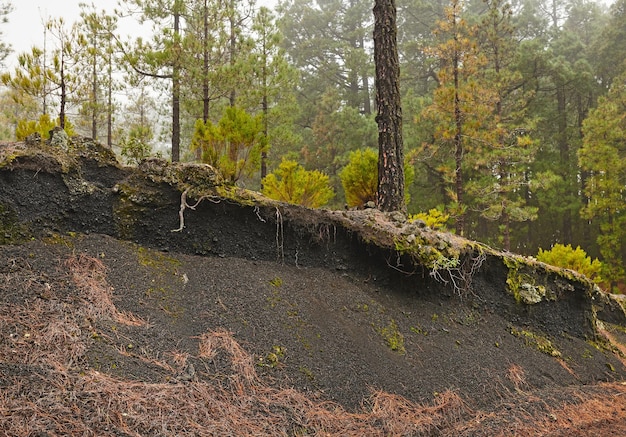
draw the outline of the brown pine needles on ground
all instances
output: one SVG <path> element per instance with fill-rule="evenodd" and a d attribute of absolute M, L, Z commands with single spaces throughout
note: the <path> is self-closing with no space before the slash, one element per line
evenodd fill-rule
<path fill-rule="evenodd" d="M 619 384 L 603 384 L 588 392 L 574 391 L 560 408 L 523 409 L 524 402 L 537 402 L 535 395 L 522 392 L 526 385 L 523 368 L 512 364 L 507 375 L 519 390 L 519 404 L 489 413 L 471 411 L 454 391 L 438 394 L 431 405 L 417 404 L 399 396 L 375 390 L 359 412 L 349 412 L 334 402 L 321 402 L 293 389 L 279 389 L 268 386 L 257 374 L 253 357 L 246 352 L 229 331 L 217 329 L 198 336 L 198 352 L 194 359 L 208 361 L 218 356 L 229 361 L 233 374 L 191 379 L 186 382 L 149 383 L 126 380 L 85 368 L 82 361 L 92 339 L 84 320 L 95 319 L 111 320 L 131 326 L 141 326 L 144 322 L 132 314 L 120 313 L 113 303 L 111 287 L 106 283 L 106 270 L 101 260 L 83 255 L 69 257 L 64 266 L 82 298 L 63 295 L 36 277 L 26 283 L 33 290 L 33 300 L 0 306 L 0 387 L 0 435 L 34 435 L 40 433 L 50 436 L 82 435 L 87 436 L 385 436 L 483 436 L 591 435 L 596 428 L 626 432 L 626 386 Z M 190 355 L 174 350 L 171 354 L 174 366 L 179 370 L 185 367 Z M 174 367 L 164 360 L 152 359 L 153 363 L 174 372 Z M 5 275 L 5 285 L 14 279 Z"/>

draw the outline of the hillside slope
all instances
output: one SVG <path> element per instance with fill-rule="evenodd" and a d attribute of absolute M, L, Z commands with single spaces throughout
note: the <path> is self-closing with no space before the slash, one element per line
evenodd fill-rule
<path fill-rule="evenodd" d="M 0 273 L 3 277 L 0 299 L 0 384 L 6 394 L 1 403 L 0 428 L 12 435 L 33 433 L 115 435 L 457 435 L 537 434 L 592 435 L 592 430 L 624 431 L 624 365 L 620 351 L 625 323 L 622 307 L 582 277 L 404 221 L 403 216 L 372 211 L 322 211 L 284 205 L 220 183 L 219 176 L 206 166 L 169 164 L 158 160 L 145 161 L 138 169 L 121 168 L 107 148 L 76 137 L 65 150 L 43 145 L 11 144 L 0 146 Z"/>

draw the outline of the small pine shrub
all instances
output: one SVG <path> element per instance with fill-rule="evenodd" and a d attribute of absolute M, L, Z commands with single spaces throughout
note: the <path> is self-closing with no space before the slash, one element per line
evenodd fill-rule
<path fill-rule="evenodd" d="M 427 212 L 422 212 L 415 214 L 409 216 L 409 221 L 421 220 L 429 227 L 434 230 L 446 230 L 446 226 L 451 216 L 438 209 L 433 208 Z"/>
<path fill-rule="evenodd" d="M 121 154 L 126 160 L 132 164 L 139 164 L 144 159 L 150 156 L 152 149 L 150 143 L 153 138 L 153 133 L 150 127 L 135 125 L 130 130 L 127 137 L 121 141 Z"/>
<path fill-rule="evenodd" d="M 602 268 L 602 263 L 597 259 L 593 259 L 587 255 L 585 251 L 578 246 L 574 250 L 570 244 L 566 245 L 556 243 L 548 252 L 540 248 L 537 257 L 539 261 L 558 267 L 570 269 L 578 272 L 586 276 L 597 283 L 602 281 L 600 275 Z"/>
<path fill-rule="evenodd" d="M 378 153 L 376 149 L 369 148 L 354 151 L 349 154 L 349 161 L 339 174 L 345 194 L 348 207 L 361 207 L 368 202 L 377 200 L 378 178 Z M 410 186 L 413 182 L 415 175 L 414 167 L 409 159 L 405 159 L 404 166 L 404 179 L 406 187 Z M 408 203 L 410 199 L 409 191 L 405 189 L 405 202 Z"/>
<path fill-rule="evenodd" d="M 200 150 L 203 162 L 218 168 L 226 180 L 230 182 L 235 182 L 245 176 L 249 176 L 260 167 L 261 157 L 262 152 L 267 150 L 267 139 L 263 133 L 262 115 L 253 116 L 240 107 L 229 107 L 224 110 L 224 114 L 217 124 L 213 124 L 210 120 L 204 122 L 200 119 L 196 121 L 190 149 L 193 153 Z"/>
<path fill-rule="evenodd" d="M 38 120 L 28 120 L 22 119 L 18 121 L 15 134 L 17 141 L 22 141 L 31 134 L 38 132 L 43 140 L 49 139 L 49 133 L 52 129 L 60 124 L 60 119 L 52 120 L 48 114 L 42 114 Z M 74 128 L 66 118 L 65 126 L 65 130 L 69 137 L 75 135 Z"/>
<path fill-rule="evenodd" d="M 374 149 L 368 148 L 367 149 L 357 150 L 350 153 L 348 164 L 339 173 L 344 190 L 348 207 L 360 207 L 370 201 L 376 201 L 378 177 L 378 158 L 377 153 Z"/>
<path fill-rule="evenodd" d="M 284 159 L 279 166 L 273 173 L 267 175 L 262 181 L 263 188 L 262 193 L 268 197 L 273 199 L 290 203 L 299 204 L 311 208 L 316 208 L 325 205 L 333 198 L 335 194 L 329 183 L 329 177 L 317 170 L 308 171 L 296 162 L 291 160 Z"/>

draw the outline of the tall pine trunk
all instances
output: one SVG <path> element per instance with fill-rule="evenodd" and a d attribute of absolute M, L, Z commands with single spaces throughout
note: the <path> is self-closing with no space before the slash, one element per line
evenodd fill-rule
<path fill-rule="evenodd" d="M 400 101 L 399 78 L 399 61 L 397 47 L 396 5 L 394 0 L 376 0 L 373 11 L 375 20 L 373 37 L 374 41 L 374 56 L 376 68 L 376 92 L 378 135 L 379 148 L 377 206 L 381 211 L 405 211 L 404 190 L 403 153 L 402 128 L 402 113 Z"/>
<path fill-rule="evenodd" d="M 180 122 L 180 80 L 179 53 L 175 53 L 175 57 L 172 70 L 172 162 L 176 162 L 180 161 L 180 137 L 181 133 Z M 178 6 L 174 12 L 174 37 L 177 45 L 180 31 L 180 9 Z"/>

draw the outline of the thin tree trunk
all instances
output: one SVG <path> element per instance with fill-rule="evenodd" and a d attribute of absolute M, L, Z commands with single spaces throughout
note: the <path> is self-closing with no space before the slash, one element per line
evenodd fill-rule
<path fill-rule="evenodd" d="M 98 72 L 97 67 L 97 57 L 95 49 L 97 44 L 96 38 L 94 35 L 93 45 L 94 49 L 94 53 L 92 61 L 92 103 L 91 101 L 92 109 L 92 123 L 91 130 L 92 138 L 95 142 L 97 139 L 97 127 L 98 105 L 98 83 L 97 76 Z"/>
<path fill-rule="evenodd" d="M 202 74 L 203 96 L 203 122 L 206 124 L 209 118 L 209 80 L 208 76 L 209 68 L 209 61 L 208 38 L 209 31 L 208 10 L 208 0 L 204 0 L 203 21 L 203 65 Z M 203 151 L 201 146 L 196 149 L 196 161 L 202 161 L 202 157 Z"/>
<path fill-rule="evenodd" d="M 369 115 L 372 113 L 371 102 L 370 92 L 369 85 L 369 78 L 366 72 L 362 75 L 363 93 L 363 112 L 365 115 Z"/>
<path fill-rule="evenodd" d="M 59 115 L 60 125 L 61 128 L 65 129 L 65 119 L 66 115 L 65 111 L 67 95 L 66 96 L 66 91 L 67 85 L 66 87 L 65 66 L 65 61 L 64 56 L 65 55 L 61 54 L 60 71 L 60 88 L 61 92 L 60 111 Z"/>
<path fill-rule="evenodd" d="M 376 95 L 379 151 L 377 206 L 383 211 L 405 211 L 404 189 L 403 152 L 402 129 L 402 113 L 400 101 L 399 80 L 399 61 L 397 47 L 396 5 L 394 0 L 376 0 L 373 11 L 374 15 L 374 56 L 376 68 Z"/>
<path fill-rule="evenodd" d="M 567 106 L 565 90 L 563 84 L 558 84 L 556 92 L 557 104 L 557 117 L 558 139 L 560 159 L 563 166 L 562 175 L 564 181 L 566 181 L 567 193 L 562 193 L 566 199 L 570 197 L 572 184 L 569 183 L 572 179 L 571 153 L 568 139 L 567 126 Z M 562 241 L 565 243 L 572 243 L 572 216 L 570 208 L 565 208 L 562 214 Z"/>
<path fill-rule="evenodd" d="M 209 117 L 209 80 L 208 76 L 209 70 L 209 58 L 208 39 L 209 31 L 208 8 L 208 0 L 204 0 L 203 23 L 203 69 L 202 73 L 203 91 L 203 121 L 206 125 Z"/>
<path fill-rule="evenodd" d="M 113 92 L 112 64 L 112 56 L 111 47 L 109 47 L 108 60 L 108 78 L 107 101 L 107 144 L 110 148 L 112 146 L 113 132 L 113 100 L 112 96 Z"/>
<path fill-rule="evenodd" d="M 462 166 L 464 152 L 463 147 L 462 132 L 463 120 L 462 111 L 460 106 L 459 87 L 459 55 L 456 47 L 453 59 L 454 95 L 454 111 L 455 133 L 454 137 L 455 177 L 455 190 L 456 200 L 459 210 L 459 214 L 456 221 L 456 231 L 458 235 L 463 235 L 465 228 L 465 214 L 462 210 L 464 199 L 464 184 Z M 453 39 L 457 40 L 456 32 Z"/>
<path fill-rule="evenodd" d="M 235 1 L 231 0 L 230 3 L 229 19 L 230 29 L 230 54 L 229 52 L 230 57 L 229 61 L 232 69 L 234 70 L 235 63 L 236 43 L 235 15 Z M 229 99 L 229 103 L 231 107 L 235 106 L 236 96 L 236 91 L 234 85 L 231 90 Z M 231 70 L 231 74 L 233 73 Z"/>
<path fill-rule="evenodd" d="M 172 162 L 176 162 L 180 161 L 180 80 L 179 53 L 175 53 L 172 71 Z M 177 7 L 174 13 L 174 37 L 177 42 L 180 30 L 180 8 Z"/>

